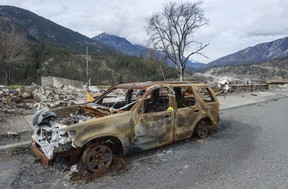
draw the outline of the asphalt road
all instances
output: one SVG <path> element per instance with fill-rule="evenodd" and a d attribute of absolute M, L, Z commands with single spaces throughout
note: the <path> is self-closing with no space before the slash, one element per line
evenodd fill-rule
<path fill-rule="evenodd" d="M 222 188 L 270 188 L 288 188 L 288 98 L 255 105 L 242 107 L 221 112 L 221 118 L 220 127 L 217 133 L 213 133 L 206 139 L 202 140 L 194 139 L 182 141 L 167 146 L 126 157 L 127 167 L 126 171 L 119 173 L 110 172 L 106 175 L 91 182 L 80 181 L 80 185 L 76 186 L 72 184 L 68 180 L 69 171 L 65 171 L 66 167 L 59 164 L 56 167 L 44 169 L 39 163 L 33 163 L 33 159 L 29 152 L 13 155 L 10 157 L 5 154 L 0 157 L 0 188 L 103 188 L 134 188 L 163 188 L 168 189 L 173 188 Z"/>

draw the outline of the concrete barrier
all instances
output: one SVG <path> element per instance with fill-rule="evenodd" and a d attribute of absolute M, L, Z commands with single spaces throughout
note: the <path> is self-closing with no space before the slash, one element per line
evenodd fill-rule
<path fill-rule="evenodd" d="M 41 84 L 44 88 L 46 86 L 50 87 L 61 88 L 63 86 L 65 86 L 69 88 L 85 89 L 85 87 L 84 82 L 80 81 L 67 79 L 59 77 L 41 77 Z"/>

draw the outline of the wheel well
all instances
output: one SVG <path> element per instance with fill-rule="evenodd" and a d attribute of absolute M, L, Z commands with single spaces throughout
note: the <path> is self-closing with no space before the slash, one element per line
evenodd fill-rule
<path fill-rule="evenodd" d="M 211 129 L 211 123 L 212 125 L 211 119 L 209 117 L 205 117 L 205 118 L 200 119 L 195 127 L 191 136 L 194 135 L 194 137 L 196 133 L 196 129 L 200 121 L 204 121 L 209 124 L 209 125 Z"/>
<path fill-rule="evenodd" d="M 93 144 L 98 144 L 96 143 L 103 144 L 104 144 L 108 146 L 112 150 L 113 154 L 121 155 L 122 157 L 124 150 L 123 152 L 123 147 L 122 143 L 119 139 L 119 138 L 112 136 L 104 136 L 106 137 L 102 137 L 94 139 L 85 144 L 82 149 L 85 150 L 85 148 Z"/>
<path fill-rule="evenodd" d="M 212 123 L 210 118 L 208 117 L 204 117 L 206 118 L 201 119 L 199 122 L 202 120 L 203 120 L 208 123 L 211 128 L 211 125 Z"/>

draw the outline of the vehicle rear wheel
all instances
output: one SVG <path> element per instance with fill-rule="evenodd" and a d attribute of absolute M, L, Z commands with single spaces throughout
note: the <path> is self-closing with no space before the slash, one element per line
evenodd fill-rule
<path fill-rule="evenodd" d="M 207 137 L 208 135 L 208 124 L 205 120 L 201 120 L 197 125 L 195 129 L 195 132 L 196 136 L 197 136 L 202 139 Z"/>
<path fill-rule="evenodd" d="M 84 168 L 86 168 L 86 170 L 92 173 L 99 172 L 106 170 L 111 164 L 113 160 L 113 153 L 111 149 L 107 146 L 103 144 L 93 144 L 95 145 L 88 146 L 84 151 L 82 155 L 81 162 Z"/>

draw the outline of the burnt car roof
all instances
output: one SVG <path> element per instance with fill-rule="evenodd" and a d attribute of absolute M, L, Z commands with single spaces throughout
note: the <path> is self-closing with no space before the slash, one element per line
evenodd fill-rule
<path fill-rule="evenodd" d="M 114 87 L 126 89 L 130 88 L 131 89 L 146 89 L 152 86 L 159 85 L 170 85 L 193 84 L 199 84 L 203 85 L 205 83 L 201 83 L 193 81 L 181 81 L 183 82 L 177 81 L 150 81 L 148 82 L 141 82 L 127 83 L 115 85 Z"/>

